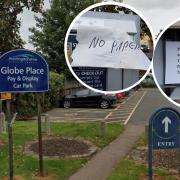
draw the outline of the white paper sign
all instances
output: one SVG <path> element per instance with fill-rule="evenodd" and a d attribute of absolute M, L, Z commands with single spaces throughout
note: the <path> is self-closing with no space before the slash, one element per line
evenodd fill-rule
<path fill-rule="evenodd" d="M 76 40 L 77 38 L 78 43 L 76 47 L 71 56 L 73 60 L 71 65 L 74 67 L 97 67 L 114 68 L 137 69 L 147 70 L 150 66 L 150 62 L 146 55 L 142 52 L 140 48 L 132 39 L 132 37 L 125 32 L 118 30 L 110 28 L 96 28 L 93 26 L 93 28 L 82 26 L 78 30 Z"/>
<path fill-rule="evenodd" d="M 165 84 L 180 84 L 180 42 L 171 41 L 167 41 L 166 44 L 166 54 L 165 71 Z"/>

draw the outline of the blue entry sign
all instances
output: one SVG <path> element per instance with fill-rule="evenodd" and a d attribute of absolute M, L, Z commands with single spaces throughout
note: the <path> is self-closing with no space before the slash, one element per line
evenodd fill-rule
<path fill-rule="evenodd" d="M 43 57 L 36 53 L 32 51 L 23 49 L 19 49 L 17 50 L 13 50 L 6 53 L 0 57 L 0 92 L 44 92 L 49 90 L 49 68 L 47 63 Z"/>
<path fill-rule="evenodd" d="M 153 149 L 167 149 L 180 148 L 180 116 L 179 112 L 172 108 L 164 108 L 157 110 L 151 117 L 149 122 L 148 141 L 148 172 L 149 180 L 152 180 L 153 170 L 152 171 L 152 166 L 153 152 L 152 154 Z"/>
<path fill-rule="evenodd" d="M 171 108 L 164 108 L 159 110 L 152 116 L 150 124 L 151 124 L 152 132 L 152 148 L 155 149 L 166 149 L 179 148 L 180 146 L 180 117 L 179 112 Z"/>

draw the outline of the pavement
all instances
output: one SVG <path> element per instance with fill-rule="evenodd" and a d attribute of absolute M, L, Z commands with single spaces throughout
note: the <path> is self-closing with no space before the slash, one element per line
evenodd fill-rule
<path fill-rule="evenodd" d="M 158 90 L 159 89 L 147 89 L 147 91 L 143 98 L 136 107 L 126 126 L 125 131 L 115 140 L 109 145 L 103 149 L 98 153 L 91 158 L 85 166 L 80 169 L 68 179 L 71 180 L 103 180 L 107 178 L 112 172 L 117 165 L 128 153 L 132 148 L 134 144 L 138 139 L 141 134 L 145 131 L 145 125 L 148 124 L 149 119 L 153 112 L 158 109 L 164 107 L 172 107 L 178 110 L 179 110 L 179 108 L 170 103 L 168 100 L 163 97 Z"/>

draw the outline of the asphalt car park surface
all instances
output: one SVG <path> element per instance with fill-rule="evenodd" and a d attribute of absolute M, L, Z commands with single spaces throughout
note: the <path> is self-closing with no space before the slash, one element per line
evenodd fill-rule
<path fill-rule="evenodd" d="M 82 122 L 97 121 L 104 120 L 109 123 L 120 122 L 126 124 L 138 105 L 145 95 L 146 94 L 146 90 L 140 90 L 138 91 L 132 91 L 129 96 L 125 97 L 122 101 L 115 104 L 110 108 L 109 109 L 91 108 L 57 108 L 50 111 L 48 113 L 50 120 L 57 121 L 67 121 L 65 122 L 72 121 Z"/>

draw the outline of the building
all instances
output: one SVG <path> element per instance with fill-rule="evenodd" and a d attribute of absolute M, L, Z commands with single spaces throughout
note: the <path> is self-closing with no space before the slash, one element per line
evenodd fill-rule
<path fill-rule="evenodd" d="M 139 80 L 139 70 L 131 69 L 121 69 L 103 68 L 99 68 L 93 67 L 95 68 L 73 68 L 76 74 L 80 74 L 79 77 L 83 81 L 90 86 L 100 90 L 109 91 L 115 91 L 127 88 L 135 83 Z M 70 54 L 72 53 L 73 49 L 76 45 L 77 41 L 76 40 L 76 34 L 78 30 L 78 25 L 83 23 L 87 25 L 88 24 L 93 25 L 93 23 L 97 25 L 98 23 L 101 24 L 106 24 L 104 25 L 109 26 L 112 28 L 124 28 L 127 33 L 131 36 L 135 43 L 140 45 L 140 17 L 136 15 L 123 14 L 113 13 L 97 12 L 89 11 L 81 16 L 77 22 L 74 26 L 69 37 L 68 43 L 68 47 Z M 81 74 L 90 74 L 94 71 L 102 71 L 101 76 L 98 77 L 98 82 L 93 79 L 89 76 L 85 76 Z"/>
<path fill-rule="evenodd" d="M 173 101 L 180 102 L 180 86 L 179 88 L 180 82 L 180 58 L 179 60 L 180 52 L 180 21 L 179 21 L 173 25 L 166 30 L 160 38 L 157 44 L 154 55 L 153 66 L 155 75 L 157 82 L 166 95 L 170 97 Z"/>

